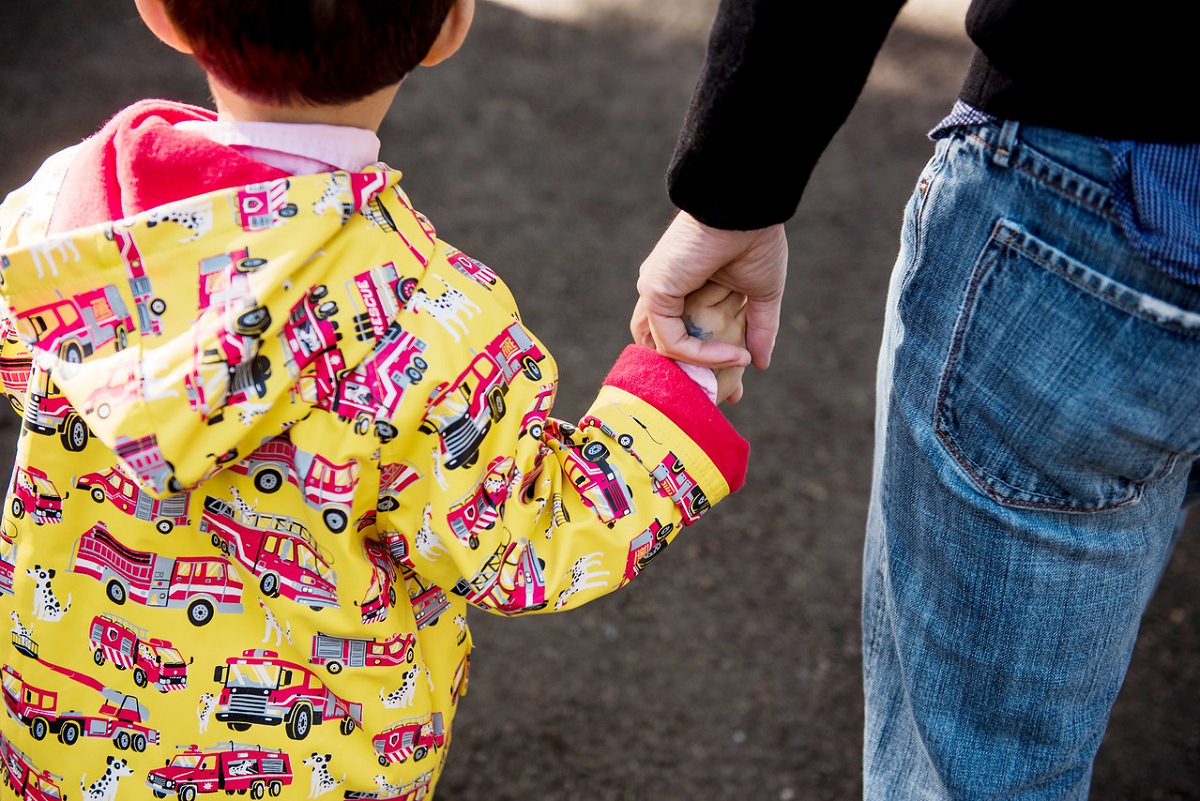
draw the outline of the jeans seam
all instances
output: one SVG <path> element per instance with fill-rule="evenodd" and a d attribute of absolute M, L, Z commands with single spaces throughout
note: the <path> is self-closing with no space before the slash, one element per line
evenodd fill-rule
<path fill-rule="evenodd" d="M 1107 196 L 1103 202 L 1098 202 L 1089 198 L 1078 192 L 1070 191 L 1063 185 L 1037 173 L 1029 168 L 1024 159 L 1018 155 L 1009 162 L 1009 167 L 1016 169 L 1060 195 L 1081 205 L 1107 220 L 1118 220 L 1111 202 L 1111 193 Z M 973 132 L 969 138 L 992 151 L 998 151 L 997 146 L 978 134 Z M 1068 167 L 1055 164 L 1055 168 L 1064 174 L 1070 171 Z M 1085 180 L 1081 177 L 1077 178 L 1072 175 L 1072 180 Z M 1051 165 L 1047 163 L 1048 170 Z"/>

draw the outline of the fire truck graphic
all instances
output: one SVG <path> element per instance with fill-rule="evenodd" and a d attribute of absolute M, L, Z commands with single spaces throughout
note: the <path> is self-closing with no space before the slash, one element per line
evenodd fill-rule
<path fill-rule="evenodd" d="M 362 724 L 362 704 L 345 701 L 324 686 L 315 673 L 301 665 L 278 658 L 278 652 L 262 649 L 246 649 L 240 657 L 228 657 L 226 666 L 216 666 L 213 680 L 222 685 L 215 716 L 235 731 L 245 731 L 252 725 L 283 725 L 287 736 L 294 740 L 305 740 L 313 726 L 332 720 L 339 720 L 339 731 L 344 735 L 349 735 Z"/>
<path fill-rule="evenodd" d="M 286 363 L 291 376 L 295 377 L 316 358 L 319 353 L 335 346 L 341 337 L 337 321 L 331 318 L 338 312 L 337 302 L 328 299 L 328 288 L 321 283 L 310 288 L 303 298 L 294 305 L 279 335 L 283 351 L 287 356 Z"/>
<path fill-rule="evenodd" d="M 396 566 L 391 559 L 387 546 L 378 540 L 368 537 L 363 537 L 363 553 L 372 567 L 372 577 L 364 598 L 360 605 L 361 621 L 365 624 L 386 620 L 389 608 L 395 605 L 397 598 L 395 587 L 397 576 Z"/>
<path fill-rule="evenodd" d="M 52 732 L 63 745 L 72 746 L 82 737 L 108 739 L 120 750 L 144 751 L 148 744 L 158 745 L 160 732 L 146 725 L 150 711 L 134 697 L 106 686 L 91 676 L 39 658 L 37 644 L 27 636 L 14 632 L 12 636 L 14 648 L 47 668 L 97 692 L 104 699 L 98 711 L 91 714 L 74 710 L 59 710 L 58 693 L 29 684 L 20 673 L 7 664 L 0 670 L 0 677 L 9 716 L 28 727 L 33 739 L 40 741 Z"/>
<path fill-rule="evenodd" d="M 145 273 L 142 257 L 131 231 L 118 225 L 108 225 L 104 231 L 106 238 L 116 244 L 126 270 L 138 317 L 138 328 L 144 336 L 157 336 L 162 334 L 162 325 L 161 316 L 165 313 L 167 306 L 165 300 L 154 295 L 151 281 Z"/>
<path fill-rule="evenodd" d="M 489 344 L 452 383 L 440 383 L 432 393 L 420 429 L 424 434 L 438 433 L 445 466 L 450 469 L 471 466 L 478 459 L 478 448 L 492 423 L 500 420 L 505 412 L 505 396 L 513 378 L 522 371 L 530 381 L 539 381 L 542 375 L 538 362 L 545 358 L 545 354 L 519 323 L 513 323 L 494 339 Z"/>
<path fill-rule="evenodd" d="M 415 467 L 408 463 L 385 463 L 381 465 L 380 476 L 379 499 L 377 505 L 379 511 L 389 512 L 399 508 L 399 495 L 409 486 L 421 477 Z"/>
<path fill-rule="evenodd" d="M 28 385 L 23 420 L 24 428 L 34 433 L 45 435 L 59 434 L 60 440 L 67 451 L 76 452 L 83 450 L 89 440 L 90 432 L 85 422 L 62 394 L 48 372 L 40 368 L 32 371 Z"/>
<path fill-rule="evenodd" d="M 564 459 L 564 470 L 568 479 L 579 494 L 582 501 L 610 528 L 620 519 L 633 513 L 632 493 L 616 465 L 607 461 L 610 453 L 607 447 L 601 442 L 593 440 L 568 451 Z"/>
<path fill-rule="evenodd" d="M 238 191 L 236 200 L 237 204 L 236 218 L 244 231 L 254 232 L 268 229 L 296 215 L 298 211 L 296 204 L 287 202 L 287 193 L 291 183 L 285 178 L 247 185 Z"/>
<path fill-rule="evenodd" d="M 450 508 L 447 517 L 447 523 L 460 541 L 475 549 L 479 546 L 478 531 L 492 528 L 497 520 L 503 517 L 503 506 L 509 494 L 515 463 L 511 457 L 498 456 L 490 463 L 483 479 L 468 495 Z"/>
<path fill-rule="evenodd" d="M 94 413 L 101 419 L 107 419 L 114 409 L 125 407 L 133 408 L 143 397 L 143 384 L 132 366 L 116 367 L 109 375 L 106 383 L 92 391 L 83 404 L 83 412 Z"/>
<path fill-rule="evenodd" d="M 469 602 L 505 613 L 514 614 L 544 608 L 547 603 L 545 595 L 544 562 L 538 558 L 532 545 L 527 539 L 519 538 L 513 541 L 499 545 L 483 566 L 473 577 L 460 579 L 453 589 L 454 593 L 465 597 Z"/>
<path fill-rule="evenodd" d="M 489 288 L 498 282 L 497 274 L 481 262 L 459 251 L 455 251 L 447 255 L 448 262 L 461 273 L 482 286 Z"/>
<path fill-rule="evenodd" d="M 442 589 L 432 582 L 427 583 L 417 574 L 407 567 L 401 567 L 402 572 L 418 630 L 432 625 L 436 625 L 442 613 L 449 609 L 450 605 L 448 597 Z"/>
<path fill-rule="evenodd" d="M 673 453 L 668 453 L 663 460 L 651 473 L 652 484 L 656 492 L 662 497 L 671 499 L 682 514 L 684 525 L 689 525 L 697 521 L 710 507 L 710 503 L 699 484 L 685 470 L 683 462 Z"/>
<path fill-rule="evenodd" d="M 19 355 L 0 357 L 0 384 L 17 414 L 23 414 L 24 406 L 21 398 L 25 396 L 32 370 L 32 356 L 18 348 L 14 347 L 9 351 Z M 21 343 L 15 327 L 10 317 L 5 317 L 0 320 L 0 337 L 8 346 L 17 346 Z"/>
<path fill-rule="evenodd" d="M 635 578 L 645 567 L 667 544 L 667 540 L 674 528 L 672 523 L 662 524 L 656 518 L 648 528 L 631 541 L 624 574 L 617 588 L 623 587 Z"/>
<path fill-rule="evenodd" d="M 443 746 L 445 742 L 445 733 L 442 714 L 438 711 L 420 718 L 414 718 L 401 721 L 384 730 L 373 738 L 374 747 L 381 765 L 386 766 L 394 762 L 405 762 L 410 757 L 419 762 L 425 758 L 431 751 Z"/>
<path fill-rule="evenodd" d="M 25 753 L 20 750 L 0 731 L 0 767 L 5 783 L 24 801 L 61 801 L 66 798 L 59 785 L 63 778 L 46 770 L 39 770 Z"/>
<path fill-rule="evenodd" d="M 243 585 L 233 574 L 229 564 L 221 557 L 167 557 L 152 553 L 136 551 L 118 542 L 100 522 L 80 537 L 72 562 L 72 570 L 100 581 L 105 587 L 107 597 L 115 604 L 122 605 L 128 600 L 148 607 L 185 609 L 189 622 L 197 626 L 205 626 L 216 612 L 240 614 L 243 610 L 241 602 Z"/>
<path fill-rule="evenodd" d="M 357 339 L 363 341 L 380 338 L 395 320 L 400 311 L 410 300 L 418 284 L 417 278 L 400 274 L 393 262 L 388 262 L 358 274 L 350 281 L 346 282 L 347 293 L 352 299 L 357 295 L 361 300 L 361 306 L 356 303 L 355 334 Z"/>
<path fill-rule="evenodd" d="M 116 466 L 105 471 L 84 474 L 76 480 L 76 487 L 85 490 L 96 503 L 109 502 L 123 513 L 144 521 L 153 521 L 156 529 L 166 535 L 177 525 L 189 525 L 187 513 L 190 494 L 185 492 L 158 499 L 143 491 L 137 483 Z"/>
<path fill-rule="evenodd" d="M 312 637 L 312 654 L 309 661 L 315 665 L 324 666 L 332 674 L 340 673 L 345 667 L 355 668 L 368 667 L 393 667 L 414 661 L 416 638 L 412 632 L 394 634 L 385 640 L 338 637 L 319 632 Z"/>
<path fill-rule="evenodd" d="M 291 517 L 267 513 L 247 513 L 239 516 L 229 501 L 206 495 L 199 531 L 210 534 L 213 545 L 235 560 L 257 577 L 262 594 L 271 597 L 283 596 L 317 610 L 326 607 L 337 607 L 337 578 L 330 564 L 332 557 L 323 551 L 303 524 Z"/>
<path fill-rule="evenodd" d="M 28 512 L 37 526 L 47 523 L 54 524 L 62 523 L 62 498 L 46 473 L 33 466 L 23 467 L 18 465 L 14 469 L 10 491 L 10 510 L 14 518 L 20 519 Z"/>
<path fill-rule="evenodd" d="M 188 663 L 170 641 L 149 636 L 147 631 L 121 618 L 112 615 L 103 614 L 93 617 L 89 632 L 89 640 L 95 664 L 101 666 L 110 661 L 118 670 L 132 669 L 133 682 L 139 687 L 145 687 L 149 684 L 161 692 L 186 689 Z"/>
<path fill-rule="evenodd" d="M 14 595 L 13 582 L 18 549 L 15 536 L 15 526 L 9 521 L 5 521 L 0 531 L 0 594 Z M 9 527 L 13 527 L 13 532 L 8 531 Z"/>
<path fill-rule="evenodd" d="M 369 358 L 341 376 L 332 409 L 341 420 L 354 420 L 354 431 L 363 435 L 374 425 L 377 436 L 384 442 L 389 441 L 399 433 L 390 421 L 399 407 L 405 390 L 421 381 L 429 365 L 421 354 L 426 350 L 426 343 L 402 329 L 398 323 L 392 323 L 376 344 Z"/>
<path fill-rule="evenodd" d="M 268 440 L 244 459 L 228 468 L 233 472 L 252 477 L 256 488 L 260 491 L 268 494 L 276 492 L 286 481 L 301 490 L 304 500 L 310 507 L 321 510 L 324 523 L 332 532 L 341 533 L 346 527 L 359 477 L 359 465 L 354 459 L 341 465 L 330 462 L 323 457 L 300 450 L 285 435 Z"/>
<path fill-rule="evenodd" d="M 32 338 L 48 350 L 57 351 L 59 358 L 68 365 L 79 365 L 86 356 L 114 341 L 116 350 L 123 350 L 128 344 L 128 335 L 135 327 L 117 287 L 111 284 L 25 311 L 18 313 L 18 328 L 28 338 Z"/>
<path fill-rule="evenodd" d="M 184 488 L 175 477 L 173 465 L 165 459 L 154 433 L 140 438 L 133 438 L 119 435 L 115 444 L 115 451 L 125 465 L 129 467 L 137 476 L 139 480 L 150 485 L 159 491 L 182 492 Z"/>
<path fill-rule="evenodd" d="M 382 173 L 357 173 L 335 172 L 330 175 L 329 181 L 321 197 L 313 206 L 313 214 L 320 215 L 332 208 L 339 212 L 343 226 L 356 211 L 362 208 L 386 186 L 386 176 Z"/>
<path fill-rule="evenodd" d="M 293 777 L 289 754 L 281 750 L 250 744 L 226 741 L 203 748 L 196 745 L 177 745 L 179 752 L 163 767 L 149 770 L 146 783 L 157 799 L 174 793 L 180 801 L 194 801 L 198 793 L 248 794 L 253 799 L 279 796 L 284 786 L 291 785 Z"/>

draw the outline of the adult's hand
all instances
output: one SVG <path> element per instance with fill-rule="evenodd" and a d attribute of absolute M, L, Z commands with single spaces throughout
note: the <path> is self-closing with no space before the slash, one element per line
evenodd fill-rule
<path fill-rule="evenodd" d="M 638 285 L 640 298 L 630 323 L 635 342 L 652 347 L 671 358 L 716 369 L 754 364 L 762 370 L 768 367 L 779 325 L 779 316 L 787 265 L 787 244 L 783 224 L 745 232 L 711 228 L 681 210 L 642 265 Z M 689 336 L 683 317 L 684 298 L 710 280 L 747 296 L 745 349 L 726 343 L 707 341 Z"/>

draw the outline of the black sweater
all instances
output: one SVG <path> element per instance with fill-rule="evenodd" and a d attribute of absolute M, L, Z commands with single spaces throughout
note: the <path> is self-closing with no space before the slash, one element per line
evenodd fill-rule
<path fill-rule="evenodd" d="M 758 228 L 784 221 L 793 214 L 816 161 L 855 103 L 877 54 L 904 0 L 822 0 L 722 0 L 710 39 L 707 59 L 667 176 L 672 202 L 711 226 L 728 229 Z M 973 0 L 967 14 L 967 32 L 978 48 L 959 96 L 995 116 L 1112 138 L 1183 142 L 1200 142 L 1200 115 L 1192 116 L 1200 67 L 1195 5 L 1181 0 L 1140 0 L 1135 5 L 1109 0 Z M 799 124 L 782 124 L 779 108 L 799 109 Z"/>

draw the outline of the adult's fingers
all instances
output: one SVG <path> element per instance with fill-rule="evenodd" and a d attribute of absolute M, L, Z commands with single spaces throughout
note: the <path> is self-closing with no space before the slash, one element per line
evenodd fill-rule
<path fill-rule="evenodd" d="M 635 343 L 650 348 L 655 348 L 656 346 L 649 324 L 647 307 L 644 300 L 639 298 L 631 317 L 630 326 L 631 335 Z"/>
<path fill-rule="evenodd" d="M 649 312 L 647 319 L 654 342 L 660 353 L 670 358 L 715 369 L 744 366 L 750 362 L 751 356 L 747 350 L 731 344 L 713 341 L 704 341 L 688 335 L 683 322 L 679 317 L 661 315 Z"/>
<path fill-rule="evenodd" d="M 778 332 L 782 296 L 766 300 L 749 299 L 746 309 L 746 345 L 755 366 L 763 370 L 769 367 L 771 358 Z"/>

